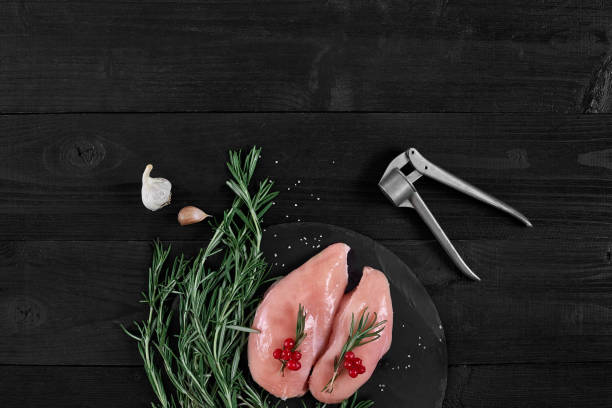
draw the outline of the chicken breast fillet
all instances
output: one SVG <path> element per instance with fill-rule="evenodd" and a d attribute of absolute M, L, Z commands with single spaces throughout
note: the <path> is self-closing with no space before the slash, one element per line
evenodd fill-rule
<path fill-rule="evenodd" d="M 248 341 L 248 362 L 252 378 L 263 388 L 279 398 L 286 399 L 303 395 L 308 389 L 308 377 L 313 365 L 321 354 L 328 341 L 333 321 L 346 288 L 348 278 L 347 267 L 347 255 L 350 249 L 346 244 L 336 243 L 326 248 L 295 270 L 274 284 L 266 293 L 256 312 L 252 326 L 260 333 L 250 333 Z M 273 351 L 278 348 L 282 348 L 284 339 L 295 338 L 298 309 L 301 303 L 306 314 L 305 325 L 306 337 L 298 349 L 302 354 L 300 371 L 284 370 L 284 376 L 280 373 L 281 362 L 273 358 Z"/>
<path fill-rule="evenodd" d="M 359 285 L 352 291 L 344 296 L 341 303 L 334 321 L 332 332 L 324 353 L 316 363 L 309 381 L 309 389 L 313 396 L 318 400 L 325 403 L 338 403 L 348 398 L 370 378 L 382 356 L 389 350 L 392 340 L 393 314 L 389 283 L 384 273 L 369 267 L 365 267 Z M 350 377 L 346 369 L 340 368 L 339 374 L 335 381 L 332 392 L 322 391 L 332 377 L 334 369 L 334 359 L 339 356 L 349 334 L 353 313 L 357 322 L 366 308 L 368 313 L 376 312 L 378 321 L 386 320 L 385 327 L 381 333 L 381 337 L 375 341 L 356 348 L 352 350 L 357 357 L 362 359 L 363 364 L 366 368 L 366 372 L 354 378 Z"/>

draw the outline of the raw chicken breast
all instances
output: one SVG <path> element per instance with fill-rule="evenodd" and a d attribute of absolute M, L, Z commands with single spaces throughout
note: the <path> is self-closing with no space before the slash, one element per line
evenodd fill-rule
<path fill-rule="evenodd" d="M 252 377 L 259 385 L 272 394 L 283 399 L 301 396 L 307 391 L 307 381 L 312 366 L 322 352 L 328 340 L 334 316 L 345 291 L 348 279 L 347 266 L 347 255 L 350 249 L 346 244 L 337 243 L 328 247 L 282 279 L 275 283 L 266 293 L 256 312 L 252 326 L 261 332 L 249 334 L 248 347 L 248 362 Z M 306 337 L 298 349 L 302 354 L 300 371 L 284 370 L 284 376 L 280 374 L 281 362 L 273 358 L 273 351 L 278 348 L 282 348 L 284 339 L 289 338 L 295 339 L 296 323 L 299 304 L 304 306 L 306 315 L 305 324 Z"/>
<path fill-rule="evenodd" d="M 370 378 L 382 356 L 389 350 L 392 338 L 393 312 L 388 280 L 382 272 L 369 267 L 365 267 L 359 285 L 352 291 L 344 296 L 334 321 L 332 333 L 325 352 L 316 363 L 309 381 L 310 392 L 318 400 L 325 403 L 338 403 L 349 397 Z M 340 372 L 335 381 L 332 393 L 322 391 L 333 375 L 334 358 L 339 355 L 344 344 L 349 334 L 352 314 L 354 313 L 356 323 L 367 306 L 367 312 L 377 312 L 377 321 L 387 320 L 384 330 L 380 333 L 381 337 L 375 341 L 353 349 L 355 356 L 362 359 L 362 363 L 366 368 L 366 372 L 354 378 L 350 377 L 346 369 L 340 367 Z"/>

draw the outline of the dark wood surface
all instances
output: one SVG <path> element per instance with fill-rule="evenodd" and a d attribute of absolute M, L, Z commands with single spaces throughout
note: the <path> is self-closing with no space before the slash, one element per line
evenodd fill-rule
<path fill-rule="evenodd" d="M 387 0 L 269 1 L 237 0 L 203 1 L 111 0 L 100 2 L 81 0 L 2 0 L 0 18 L 0 112 L 230 111 L 346 111 L 577 112 L 610 110 L 610 61 L 607 57 L 612 5 L 603 0 Z"/>
<path fill-rule="evenodd" d="M 450 365 L 446 407 L 599 407 L 611 405 L 612 338 L 612 116 L 583 114 L 612 111 L 610 41 L 612 6 L 600 0 L 360 1 L 150 1 L 6 0 L 0 2 L 0 394 L 1 407 L 146 407 L 153 398 L 134 343 L 118 327 L 144 316 L 139 293 L 144 289 L 153 239 L 159 238 L 190 255 L 208 239 L 206 226 L 178 227 L 175 214 L 182 205 L 193 204 L 218 215 L 232 199 L 224 186 L 226 150 L 256 144 L 264 148 L 258 174 L 274 178 L 281 193 L 264 223 L 307 221 L 333 223 L 373 237 L 399 255 L 419 276 L 436 304 L 446 330 Z M 418 189 L 468 263 L 484 280 L 477 284 L 461 277 L 414 211 L 393 208 L 375 186 L 388 161 L 410 145 L 419 148 L 429 159 L 523 211 L 535 225 L 530 230 L 499 212 L 428 180 L 419 180 Z M 155 163 L 154 175 L 168 177 L 174 184 L 173 206 L 152 214 L 140 203 L 140 176 L 147 162 Z"/>

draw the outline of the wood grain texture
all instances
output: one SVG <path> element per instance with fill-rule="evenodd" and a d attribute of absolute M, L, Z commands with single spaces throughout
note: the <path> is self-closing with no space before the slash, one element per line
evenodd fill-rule
<path fill-rule="evenodd" d="M 434 241 L 382 241 L 412 268 L 428 289 L 439 311 L 445 330 L 451 364 L 478 364 L 612 361 L 612 312 L 610 243 L 606 241 L 577 241 L 563 240 L 545 241 L 457 241 L 458 249 L 465 255 L 465 259 L 484 280 L 478 284 L 462 277 Z M 139 302 L 140 292 L 146 288 L 146 268 L 150 264 L 151 246 L 146 242 L 84 242 L 40 241 L 36 242 L 2 242 L 0 248 L 0 361 L 6 364 L 87 365 L 139 365 L 140 361 L 135 343 L 121 331 L 120 326 L 145 317 L 145 310 Z M 193 256 L 202 242 L 174 242 L 173 247 Z"/>
<path fill-rule="evenodd" d="M 495 114 L 99 114 L 77 115 L 7 115 L 0 117 L 0 239 L 106 240 L 201 239 L 199 227 L 179 227 L 175 214 L 183 205 L 196 205 L 215 216 L 228 206 L 231 196 L 224 183 L 228 175 L 224 166 L 228 149 L 259 144 L 264 151 L 257 175 L 273 177 L 281 194 L 265 222 L 271 224 L 300 220 L 332 223 L 364 233 L 376 239 L 431 239 L 431 234 L 412 210 L 394 208 L 378 190 L 377 183 L 389 161 L 409 146 L 417 147 L 428 159 L 516 207 L 530 218 L 536 227 L 527 228 L 501 212 L 425 178 L 417 181 L 417 188 L 451 239 L 506 239 L 510 240 L 611 238 L 612 209 L 609 198 L 612 184 L 612 152 L 609 141 L 612 116 Z M 154 213 L 143 208 L 140 197 L 141 173 L 148 162 L 155 164 L 153 175 L 166 177 L 173 182 L 173 205 Z"/>
<path fill-rule="evenodd" d="M 609 363 L 593 364 L 595 365 L 575 364 L 533 365 L 481 366 L 457 366 L 449 368 L 449 377 L 446 397 L 443 408 L 478 408 L 501 407 L 542 408 L 563 407 L 599 407 L 612 405 L 612 393 L 610 389 L 610 383 L 605 377 L 604 373 L 609 372 L 612 367 Z"/>
<path fill-rule="evenodd" d="M 580 112 L 591 105 L 590 86 L 608 50 L 612 11 L 609 3 L 598 0 L 561 1 L 494 0 L 332 1 L 167 1 L 66 1 L 2 0 L 0 19 L 0 112 L 217 111 L 333 111 L 488 112 Z"/>
<path fill-rule="evenodd" d="M 612 55 L 608 54 L 595 72 L 588 87 L 587 86 L 582 102 L 584 113 L 610 113 L 612 109 Z"/>
<path fill-rule="evenodd" d="M 2 406 L 8 408 L 57 407 L 68 408 L 95 408 L 99 407 L 128 408 L 150 408 L 154 397 L 149 385 L 143 367 L 73 367 L 65 366 L 61 367 L 21 366 L 0 366 L 0 395 L 2 395 Z"/>
<path fill-rule="evenodd" d="M 604 373 L 609 373 L 612 368 L 610 362 L 592 365 L 579 364 L 451 366 L 449 370 L 448 390 L 443 408 L 478 408 L 501 407 L 548 408 L 564 406 L 568 407 L 597 408 L 612 404 L 612 391 L 610 381 Z M 152 398 L 142 367 L 62 367 L 2 366 L 0 370 L 0 393 L 3 397 L 3 406 L 7 408 L 39 407 L 88 408 L 106 407 L 121 408 L 147 408 Z M 396 392 L 387 387 L 384 392 Z"/>

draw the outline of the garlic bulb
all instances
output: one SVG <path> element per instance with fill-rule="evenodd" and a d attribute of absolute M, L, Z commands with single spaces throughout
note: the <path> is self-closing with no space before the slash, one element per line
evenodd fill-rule
<path fill-rule="evenodd" d="M 161 178 L 153 178 L 149 176 L 153 168 L 152 164 L 148 164 L 145 169 L 142 176 L 142 184 L 141 195 L 144 206 L 151 211 L 155 211 L 169 204 L 171 200 L 171 184 L 167 179 Z"/>
<path fill-rule="evenodd" d="M 178 221 L 181 226 L 183 226 L 200 222 L 210 216 L 200 209 L 194 206 L 186 206 L 179 211 L 178 216 Z"/>

